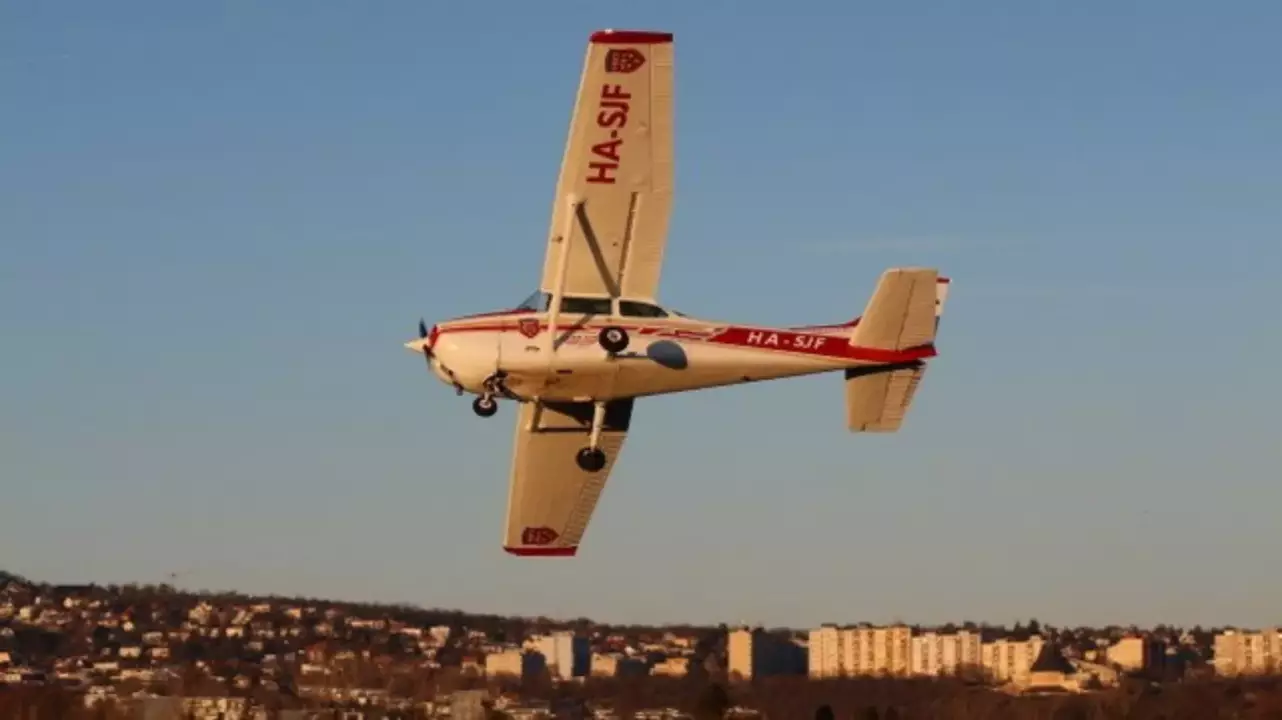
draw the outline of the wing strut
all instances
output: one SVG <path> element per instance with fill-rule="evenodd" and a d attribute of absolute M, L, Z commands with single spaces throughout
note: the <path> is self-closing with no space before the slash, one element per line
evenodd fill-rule
<path fill-rule="evenodd" d="M 570 194 L 567 199 L 568 209 L 565 218 L 564 226 L 560 235 L 560 254 L 549 308 L 548 325 L 548 330 L 551 341 L 551 349 L 554 354 L 558 350 L 557 337 L 557 322 L 560 312 L 566 279 L 566 273 L 569 261 L 574 220 L 577 215 L 578 199 L 576 195 Z"/>

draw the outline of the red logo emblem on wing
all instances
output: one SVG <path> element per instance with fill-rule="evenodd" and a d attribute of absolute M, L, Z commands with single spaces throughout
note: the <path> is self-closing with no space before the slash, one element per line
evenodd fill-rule
<path fill-rule="evenodd" d="M 521 541 L 523 545 L 543 546 L 548 545 L 554 542 L 559 538 L 559 534 L 551 528 L 546 526 L 540 527 L 526 527 L 523 531 L 521 537 Z"/>
<path fill-rule="evenodd" d="M 616 73 L 629 74 L 643 66 L 645 62 L 645 56 L 639 51 L 633 48 L 623 48 L 621 49 L 611 49 L 606 52 L 605 59 L 605 72 L 610 73 Z"/>
<path fill-rule="evenodd" d="M 518 331 L 524 336 L 528 338 L 533 338 L 540 333 L 540 324 L 538 320 L 533 318 L 524 318 L 518 321 Z"/>

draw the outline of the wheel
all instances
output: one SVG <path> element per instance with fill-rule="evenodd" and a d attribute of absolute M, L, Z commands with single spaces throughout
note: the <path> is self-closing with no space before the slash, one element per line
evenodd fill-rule
<path fill-rule="evenodd" d="M 577 452 L 576 457 L 576 461 L 580 468 L 588 472 L 597 472 L 604 468 L 606 463 L 606 454 L 599 448 L 584 447 Z"/>
<path fill-rule="evenodd" d="M 476 398 L 472 404 L 472 408 L 477 415 L 483 417 L 491 417 L 498 411 L 497 403 L 493 397 L 482 396 Z"/>
<path fill-rule="evenodd" d="M 611 326 L 602 329 L 599 334 L 598 339 L 600 345 L 608 352 L 615 354 L 620 353 L 626 349 L 629 342 L 629 338 L 627 332 L 621 328 Z"/>

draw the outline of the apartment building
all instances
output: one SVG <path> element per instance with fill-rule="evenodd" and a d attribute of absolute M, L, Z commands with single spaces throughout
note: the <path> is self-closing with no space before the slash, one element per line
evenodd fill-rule
<path fill-rule="evenodd" d="M 543 655 L 547 665 L 555 677 L 565 680 L 589 675 L 592 660 L 590 644 L 586 637 L 580 637 L 569 631 L 561 631 L 532 640 L 533 648 Z"/>
<path fill-rule="evenodd" d="M 997 682 L 1023 682 L 1027 679 L 1034 662 L 1040 654 L 1045 641 L 1040 636 L 1034 635 L 1025 640 L 1017 640 L 1006 638 L 983 644 L 981 651 L 981 660 L 984 670 Z"/>
<path fill-rule="evenodd" d="M 1004 638 L 985 642 L 980 632 L 963 630 L 953 633 L 924 632 L 916 634 L 907 626 L 872 627 L 866 626 L 843 628 L 831 624 L 810 630 L 807 656 L 810 676 L 815 679 L 860 676 L 926 676 L 982 674 L 999 683 L 1026 683 L 1047 641 L 1037 634 L 1026 639 Z M 1166 654 L 1161 642 L 1129 637 L 1109 650 L 1111 661 L 1125 668 L 1158 667 Z M 1255 641 L 1242 641 L 1238 666 L 1268 657 L 1282 658 L 1281 640 L 1272 646 Z M 731 634 L 731 671 L 735 672 L 736 662 L 746 669 L 752 641 L 747 633 L 738 640 Z M 1282 638 L 1276 631 L 1272 637 Z"/>
<path fill-rule="evenodd" d="M 1107 649 L 1105 655 L 1108 663 L 1128 672 L 1138 672 L 1159 670 L 1164 666 L 1166 657 L 1166 643 L 1160 640 L 1136 635 L 1122 638 Z"/>
<path fill-rule="evenodd" d="M 828 678 L 841 677 L 847 673 L 842 658 L 842 636 L 845 631 L 833 625 L 825 625 L 810 631 L 808 642 L 808 667 L 810 678 Z"/>
<path fill-rule="evenodd" d="M 1214 638 L 1214 651 L 1213 664 L 1217 674 L 1227 676 L 1257 674 L 1269 674 L 1282 672 L 1282 632 L 1277 628 L 1271 628 L 1258 632 L 1245 632 L 1232 630 L 1221 633 Z"/>
<path fill-rule="evenodd" d="M 729 633 L 727 648 L 728 674 L 734 680 L 749 681 L 756 677 L 787 674 L 805 674 L 807 657 L 805 649 L 789 639 L 768 633 L 760 628 L 740 628 Z"/>
<path fill-rule="evenodd" d="M 860 675 L 907 675 L 911 670 L 911 650 L 912 630 L 906 626 L 840 628 L 829 625 L 810 631 L 808 654 L 810 677 L 827 678 Z"/>
<path fill-rule="evenodd" d="M 959 675 L 968 669 L 980 669 L 983 663 L 982 638 L 977 632 L 960 631 L 952 634 L 929 632 L 912 637 L 910 641 L 910 673 L 916 675 Z"/>
<path fill-rule="evenodd" d="M 495 677 L 504 676 L 524 678 L 538 675 L 546 669 L 546 663 L 544 655 L 540 652 L 517 649 L 512 649 L 501 652 L 488 654 L 484 661 L 484 672 L 487 677 Z"/>

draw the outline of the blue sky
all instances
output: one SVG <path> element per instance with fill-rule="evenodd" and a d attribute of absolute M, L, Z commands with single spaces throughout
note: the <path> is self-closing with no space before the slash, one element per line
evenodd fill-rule
<path fill-rule="evenodd" d="M 45 580 L 158 581 L 179 570 L 186 585 L 613 620 L 789 623 L 1040 619 L 1054 623 L 1275 623 L 1282 584 L 1275 568 L 1282 483 L 1277 275 L 1282 268 L 1281 7 L 1276 2 L 864 3 L 316 3 L 6 2 L 0 20 L 0 349 L 0 566 Z M 689 314 L 749 323 L 841 321 L 859 312 L 882 269 L 904 263 L 937 265 L 955 280 L 935 360 L 902 433 L 861 437 L 845 431 L 840 377 L 824 376 L 646 400 L 576 560 L 524 560 L 500 551 L 513 407 L 482 421 L 403 348 L 421 314 L 429 321 L 513 304 L 536 287 L 559 162 L 587 35 L 599 27 L 671 29 L 677 36 L 677 194 L 661 299 Z"/>

